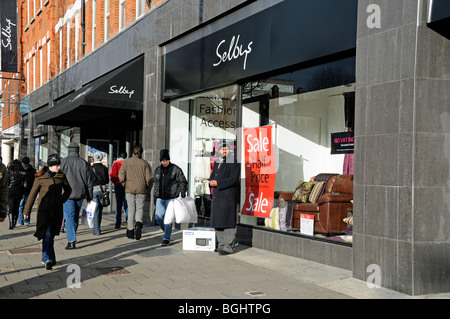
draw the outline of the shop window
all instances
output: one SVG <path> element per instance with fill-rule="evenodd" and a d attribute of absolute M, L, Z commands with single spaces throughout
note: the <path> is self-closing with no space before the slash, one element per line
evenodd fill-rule
<path fill-rule="evenodd" d="M 354 69 L 354 58 L 346 59 L 247 83 L 242 86 L 242 127 L 259 127 L 269 125 L 273 126 L 273 139 L 276 168 L 276 180 L 274 190 L 274 204 L 269 219 L 240 214 L 240 223 L 282 231 L 351 243 L 351 218 L 346 218 L 352 215 L 353 172 L 348 171 L 348 163 L 353 160 L 352 142 L 355 82 Z M 346 137 L 347 147 L 342 153 L 332 151 L 332 134 L 341 134 Z M 330 203 L 319 207 L 320 197 L 326 195 L 325 185 L 337 178 L 336 186 L 331 190 Z M 246 197 L 245 180 L 241 181 L 241 208 Z M 245 163 L 242 163 L 241 171 L 245 171 Z"/>
<path fill-rule="evenodd" d="M 47 165 L 48 153 L 48 135 L 41 135 L 43 136 L 36 137 L 35 140 L 35 158 L 36 160 L 35 165 L 37 171 L 46 165 Z"/>
<path fill-rule="evenodd" d="M 207 219 L 210 215 L 210 192 L 208 181 L 213 163 L 217 158 L 217 144 L 225 140 L 232 146 L 234 154 L 241 165 L 241 188 L 239 214 L 239 223 L 267 229 L 346 243 L 351 243 L 351 222 L 349 218 L 352 214 L 353 172 L 348 171 L 348 163 L 353 159 L 352 146 L 348 146 L 345 152 L 335 151 L 332 136 L 343 136 L 349 140 L 345 145 L 352 145 L 355 80 L 355 58 L 351 57 L 306 68 L 293 72 L 276 75 L 242 84 L 209 91 L 171 101 L 170 106 L 170 147 L 171 161 L 182 168 L 189 181 L 189 196 L 195 198 L 199 215 Z M 255 217 L 241 212 L 246 202 L 246 185 L 244 137 L 244 128 L 258 128 L 271 125 L 273 147 L 275 156 L 276 176 L 274 187 L 272 212 L 268 218 Z M 318 208 L 317 203 L 324 194 L 328 181 L 335 186 L 327 196 L 335 198 L 339 197 L 341 202 L 327 204 L 332 211 L 333 221 L 327 224 L 328 211 Z"/>
<path fill-rule="evenodd" d="M 172 101 L 170 105 L 170 150 L 171 162 L 181 167 L 189 182 L 189 188 L 188 195 L 195 199 L 199 216 L 210 217 L 211 193 L 208 182 L 214 162 L 217 158 L 218 144 L 225 141 L 230 144 L 235 157 L 238 127 L 238 85 L 206 92 L 193 96 Z"/>
<path fill-rule="evenodd" d="M 73 128 L 65 129 L 61 131 L 60 144 L 60 155 L 62 159 L 68 155 L 68 146 L 71 142 L 75 142 L 79 144 L 80 144 L 80 129 L 79 127 L 75 127 Z"/>

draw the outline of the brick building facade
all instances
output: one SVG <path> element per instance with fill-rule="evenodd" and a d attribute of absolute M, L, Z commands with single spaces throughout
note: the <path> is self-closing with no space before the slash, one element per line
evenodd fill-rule
<path fill-rule="evenodd" d="M 151 0 L 149 8 L 145 0 L 17 0 L 18 16 L 18 74 L 2 73 L 2 99 L 4 106 L 2 113 L 2 132 L 9 132 L 6 148 L 3 152 L 7 156 L 3 159 L 6 163 L 19 156 L 19 141 L 20 103 L 23 112 L 27 113 L 27 99 L 22 99 L 81 60 L 87 55 L 94 51 L 145 14 L 167 0 Z"/>

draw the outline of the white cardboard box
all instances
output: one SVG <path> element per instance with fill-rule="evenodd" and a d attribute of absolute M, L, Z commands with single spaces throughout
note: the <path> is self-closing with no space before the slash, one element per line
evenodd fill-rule
<path fill-rule="evenodd" d="M 214 228 L 194 227 L 183 231 L 183 250 L 211 251 L 215 251 L 216 241 L 215 232 Z"/>

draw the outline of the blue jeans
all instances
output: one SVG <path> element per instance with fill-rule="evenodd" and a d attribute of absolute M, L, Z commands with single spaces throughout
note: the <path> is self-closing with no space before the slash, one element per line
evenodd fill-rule
<path fill-rule="evenodd" d="M 170 201 L 171 200 L 168 200 L 157 198 L 156 203 L 155 220 L 160 226 L 164 233 L 163 240 L 170 240 L 172 229 L 172 224 L 164 224 L 164 218 L 167 207 Z"/>
<path fill-rule="evenodd" d="M 93 193 L 93 199 L 97 204 L 94 214 L 94 220 L 93 235 L 97 235 L 101 234 L 101 230 L 100 228 L 102 217 L 102 212 L 103 208 L 102 203 L 103 192 L 101 191 L 97 191 Z"/>
<path fill-rule="evenodd" d="M 26 224 L 30 224 L 31 210 L 27 220 L 25 219 L 23 217 L 23 211 L 27 200 L 29 195 L 23 195 L 21 201 L 20 200 L 19 210 L 18 221 L 17 221 L 19 225 Z"/>
<path fill-rule="evenodd" d="M 128 206 L 125 194 L 125 189 L 121 183 L 118 183 L 114 185 L 115 191 L 115 197 L 116 201 L 115 214 L 116 217 L 115 224 L 116 227 L 120 227 L 122 219 L 121 220 L 122 215 L 121 212 L 122 206 L 124 207 L 125 217 L 127 221 L 128 219 Z"/>
<path fill-rule="evenodd" d="M 42 244 L 42 257 L 41 261 L 44 263 L 51 261 L 56 262 L 56 259 L 54 247 L 54 237 L 51 233 L 51 227 L 49 226 L 43 239 Z"/>
<path fill-rule="evenodd" d="M 63 205 L 64 216 L 64 220 L 66 229 L 66 235 L 68 242 L 76 242 L 76 232 L 78 227 L 80 211 L 83 200 L 82 199 L 78 200 L 68 199 Z"/>

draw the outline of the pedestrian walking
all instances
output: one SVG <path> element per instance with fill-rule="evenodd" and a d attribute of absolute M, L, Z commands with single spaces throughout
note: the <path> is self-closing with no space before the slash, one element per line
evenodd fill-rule
<path fill-rule="evenodd" d="M 0 157 L 0 222 L 4 222 L 7 216 L 8 208 L 8 172 L 6 166 L 7 165 L 4 165 L 2 161 L 2 157 Z"/>
<path fill-rule="evenodd" d="M 119 154 L 119 158 L 113 163 L 110 173 L 109 172 L 111 182 L 114 184 L 115 197 L 116 201 L 115 214 L 115 229 L 120 229 L 122 220 L 122 205 L 124 209 L 125 220 L 128 221 L 128 206 L 125 194 L 125 189 L 118 177 L 119 172 L 121 165 L 122 167 L 123 162 L 127 157 L 127 152 L 123 152 Z"/>
<path fill-rule="evenodd" d="M 171 200 L 180 196 L 183 198 L 186 196 L 187 185 L 187 181 L 181 168 L 170 162 L 170 157 L 168 149 L 162 149 L 160 152 L 160 159 L 161 165 L 155 169 L 153 194 L 156 202 L 155 220 L 164 233 L 163 237 L 162 246 L 168 246 L 171 240 L 172 224 L 164 224 L 164 218 L 168 205 Z"/>
<path fill-rule="evenodd" d="M 42 241 L 42 256 L 41 260 L 47 270 L 51 270 L 56 263 L 56 257 L 54 247 L 54 237 L 60 233 L 60 228 L 63 218 L 63 204 L 68 198 L 71 193 L 71 188 L 68 181 L 65 176 L 60 170 L 61 160 L 57 154 L 51 154 L 48 158 L 47 165 L 40 169 L 36 176 L 35 180 L 31 189 L 23 212 L 24 218 L 29 218 L 33 204 L 38 196 L 38 201 L 36 223 L 36 231 L 33 235 Z"/>
<path fill-rule="evenodd" d="M 230 152 L 230 147 L 228 143 L 224 142 L 219 147 L 219 151 L 220 157 L 214 164 L 212 173 L 210 177 L 210 187 L 213 189 L 212 194 L 211 219 L 210 220 L 211 227 L 215 228 L 216 235 L 218 242 L 218 251 L 219 255 L 225 255 L 234 253 L 237 217 L 236 209 L 239 197 L 239 188 L 240 166 L 236 161 L 234 157 Z"/>
<path fill-rule="evenodd" d="M 128 215 L 127 230 L 126 234 L 128 238 L 139 240 L 141 236 L 143 224 L 143 219 L 144 203 L 148 189 L 151 188 L 153 179 L 153 174 L 149 164 L 146 160 L 142 159 L 143 150 L 141 146 L 135 146 L 133 149 L 132 157 L 125 160 L 119 170 L 119 179 L 125 188 L 126 199 L 128 204 Z"/>
<path fill-rule="evenodd" d="M 8 198 L 9 220 L 9 229 L 15 228 L 18 219 L 20 202 L 23 195 L 23 182 L 26 174 L 21 162 L 17 158 L 8 164 L 8 177 L 9 181 L 8 186 Z"/>
<path fill-rule="evenodd" d="M 20 202 L 19 206 L 18 225 L 22 225 L 29 226 L 31 217 L 31 211 L 27 219 L 23 219 L 23 211 L 30 192 L 34 182 L 36 171 L 34 167 L 30 163 L 30 157 L 23 157 L 21 162 L 26 174 L 23 184 L 23 195 Z"/>
<path fill-rule="evenodd" d="M 66 229 L 66 235 L 68 243 L 66 249 L 76 249 L 76 234 L 79 222 L 79 215 L 83 200 L 90 202 L 93 198 L 93 185 L 92 174 L 88 162 L 79 156 L 79 146 L 76 142 L 71 142 L 68 147 L 68 156 L 62 159 L 60 169 L 62 173 L 64 173 L 72 189 L 72 191 L 68 199 L 63 203 L 64 218 L 64 222 Z"/>
<path fill-rule="evenodd" d="M 101 225 L 103 206 L 103 197 L 104 193 L 107 189 L 107 185 L 109 181 L 108 170 L 102 163 L 104 156 L 102 152 L 96 152 L 94 155 L 94 161 L 91 167 L 93 175 L 93 200 L 97 203 L 96 208 L 94 214 L 94 220 L 93 235 L 101 235 Z"/>

